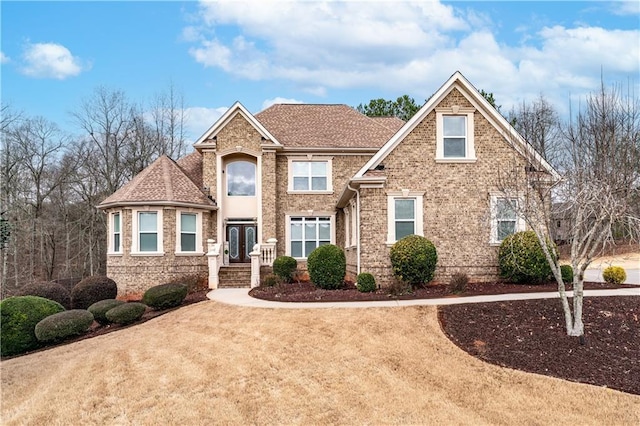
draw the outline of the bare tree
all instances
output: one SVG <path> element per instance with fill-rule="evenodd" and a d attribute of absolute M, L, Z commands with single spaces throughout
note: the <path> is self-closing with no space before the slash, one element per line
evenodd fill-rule
<path fill-rule="evenodd" d="M 537 235 L 557 283 L 564 313 L 566 330 L 569 336 L 584 337 L 583 308 L 583 286 L 585 271 L 594 258 L 600 254 L 607 244 L 613 243 L 612 232 L 614 226 L 624 226 L 628 234 L 637 238 L 640 233 L 640 217 L 636 205 L 640 189 L 640 107 L 637 98 L 631 93 L 624 94 L 619 87 L 606 88 L 603 84 L 599 91 L 588 96 L 584 106 L 562 131 L 567 153 L 559 168 L 559 176 L 552 177 L 533 166 L 524 169 L 515 167 L 502 172 L 500 181 L 503 193 L 520 201 L 516 206 L 518 212 Z M 569 237 L 571 248 L 570 259 L 574 273 L 572 307 L 569 302 L 560 270 L 559 257 L 554 245 L 546 244 L 551 239 L 550 232 L 549 204 L 552 197 L 561 202 L 564 207 L 564 214 L 570 224 Z"/>
<path fill-rule="evenodd" d="M 176 88 L 172 81 L 166 90 L 155 95 L 151 103 L 150 108 L 151 123 L 156 140 L 158 144 L 157 151 L 157 156 L 165 154 L 172 158 L 176 159 L 182 156 L 186 153 L 185 133 L 186 117 L 184 103 L 184 95 Z"/>
<path fill-rule="evenodd" d="M 517 108 L 513 108 L 509 114 L 508 120 L 523 137 L 528 142 L 532 145 L 544 159 L 557 166 L 564 151 L 560 137 L 560 122 L 558 114 L 554 107 L 550 104 L 541 93 L 538 98 L 530 103 L 523 101 Z"/>

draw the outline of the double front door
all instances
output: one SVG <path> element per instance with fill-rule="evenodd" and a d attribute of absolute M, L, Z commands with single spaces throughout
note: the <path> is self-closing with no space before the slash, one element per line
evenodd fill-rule
<path fill-rule="evenodd" d="M 250 254 L 254 246 L 257 242 L 257 228 L 255 224 L 227 224 L 227 240 L 229 247 L 229 263 L 250 263 Z"/>

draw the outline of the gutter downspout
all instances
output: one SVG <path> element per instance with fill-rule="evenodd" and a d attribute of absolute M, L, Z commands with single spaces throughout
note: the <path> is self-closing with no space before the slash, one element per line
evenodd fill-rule
<path fill-rule="evenodd" d="M 357 272 L 358 276 L 360 272 L 361 267 L 360 262 L 361 251 L 360 242 L 360 196 L 359 189 L 356 189 L 350 186 L 350 183 L 346 184 L 348 189 L 356 193 L 356 240 Z"/>

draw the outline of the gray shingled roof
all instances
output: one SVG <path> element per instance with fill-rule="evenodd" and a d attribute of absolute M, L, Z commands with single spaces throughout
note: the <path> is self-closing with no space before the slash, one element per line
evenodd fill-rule
<path fill-rule="evenodd" d="M 256 119 L 285 147 L 353 148 L 378 148 L 385 144 L 401 126 L 394 120 L 379 120 L 368 117 L 345 105 L 309 104 L 276 104 L 255 115 Z"/>
<path fill-rule="evenodd" d="M 98 207 L 103 208 L 113 207 L 121 205 L 134 205 L 153 204 L 194 206 L 212 209 L 216 205 L 204 195 L 200 187 L 195 184 L 175 162 L 168 157 L 163 155 L 137 175 L 130 181 L 113 194 L 105 199 Z M 182 164 L 192 164 L 197 158 L 188 158 Z"/>

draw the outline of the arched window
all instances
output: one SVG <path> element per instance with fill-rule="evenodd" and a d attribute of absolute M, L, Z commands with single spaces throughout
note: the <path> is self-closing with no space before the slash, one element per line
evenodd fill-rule
<path fill-rule="evenodd" d="M 254 163 L 247 161 L 235 161 L 227 164 L 227 196 L 255 196 L 256 180 L 256 166 Z"/>

